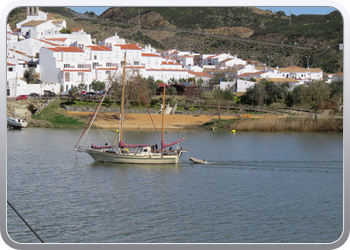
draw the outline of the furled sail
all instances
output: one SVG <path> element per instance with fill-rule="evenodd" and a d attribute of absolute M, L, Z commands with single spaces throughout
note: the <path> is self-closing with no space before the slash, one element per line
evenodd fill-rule
<path fill-rule="evenodd" d="M 185 139 L 187 138 L 183 138 L 181 139 L 176 141 L 168 144 L 165 144 L 164 140 L 162 140 L 161 144 L 161 148 L 165 148 L 179 143 Z"/>
<path fill-rule="evenodd" d="M 103 149 L 112 148 L 113 146 L 114 145 L 106 146 L 97 146 L 93 144 L 92 143 L 91 148 L 96 149 Z"/>
<path fill-rule="evenodd" d="M 131 144 L 126 144 L 122 141 L 119 142 L 119 147 L 123 148 L 126 147 L 136 148 L 137 147 L 146 147 L 150 145 L 145 145 Z"/>

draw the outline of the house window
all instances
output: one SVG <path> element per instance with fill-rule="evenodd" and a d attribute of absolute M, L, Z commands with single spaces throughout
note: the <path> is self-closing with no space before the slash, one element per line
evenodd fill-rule
<path fill-rule="evenodd" d="M 112 63 L 106 63 L 106 67 L 112 67 Z"/>
<path fill-rule="evenodd" d="M 64 64 L 64 68 L 70 68 L 70 64 Z"/>
<path fill-rule="evenodd" d="M 65 72 L 65 82 L 69 82 L 70 80 L 69 76 L 71 75 L 67 72 Z"/>
<path fill-rule="evenodd" d="M 110 62 L 111 58 L 111 53 L 108 53 L 107 56 L 107 57 Z"/>
<path fill-rule="evenodd" d="M 68 85 L 66 85 L 66 91 L 68 91 Z"/>
<path fill-rule="evenodd" d="M 75 60 L 75 55 L 73 53 L 71 56 L 71 61 L 74 62 Z"/>
<path fill-rule="evenodd" d="M 97 60 L 97 54 L 94 54 L 94 60 Z"/>
<path fill-rule="evenodd" d="M 7 71 L 12 72 L 13 70 L 13 68 L 11 67 L 7 69 L 9 70 Z"/>
<path fill-rule="evenodd" d="M 78 64 L 78 68 L 84 68 L 84 65 L 82 64 Z"/>
<path fill-rule="evenodd" d="M 99 63 L 93 63 L 93 69 L 96 69 L 98 67 Z"/>
<path fill-rule="evenodd" d="M 65 54 L 65 61 L 68 62 L 69 62 L 69 54 Z"/>
<path fill-rule="evenodd" d="M 140 61 L 134 61 L 134 65 L 136 66 L 140 65 L 139 62 Z"/>

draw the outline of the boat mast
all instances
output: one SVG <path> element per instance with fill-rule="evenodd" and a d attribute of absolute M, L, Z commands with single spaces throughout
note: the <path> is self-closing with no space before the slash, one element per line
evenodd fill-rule
<path fill-rule="evenodd" d="M 126 61 L 126 51 L 124 57 L 123 74 L 123 79 L 122 96 L 121 105 L 120 118 L 119 141 L 119 143 L 122 139 L 122 128 L 123 124 L 124 110 L 123 112 L 124 106 L 124 100 L 125 84 L 125 77 Z"/>
<path fill-rule="evenodd" d="M 162 118 L 162 128 L 161 141 L 165 140 L 164 139 L 164 119 L 165 103 L 165 93 L 166 87 L 164 83 L 163 84 L 163 103 Z"/>

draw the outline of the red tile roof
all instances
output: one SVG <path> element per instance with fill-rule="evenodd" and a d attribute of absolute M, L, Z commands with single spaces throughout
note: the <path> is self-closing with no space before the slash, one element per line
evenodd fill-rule
<path fill-rule="evenodd" d="M 141 49 L 138 45 L 132 44 L 117 44 L 115 45 L 121 47 L 121 49 L 126 50 L 141 50 Z"/>
<path fill-rule="evenodd" d="M 142 53 L 142 56 L 147 57 L 163 57 L 161 56 L 156 54 L 146 53 Z"/>
<path fill-rule="evenodd" d="M 91 72 L 91 70 L 89 69 L 64 69 L 60 71 L 64 72 Z"/>
<path fill-rule="evenodd" d="M 145 69 L 148 71 L 182 71 L 187 72 L 187 70 L 181 69 Z"/>
<path fill-rule="evenodd" d="M 68 47 L 61 46 L 59 47 L 50 48 L 48 47 L 46 48 L 56 52 L 84 52 L 84 51 L 76 47 L 72 46 Z"/>
<path fill-rule="evenodd" d="M 208 73 L 204 72 L 199 72 L 189 71 L 187 72 L 196 76 L 203 77 L 214 77 L 214 76 Z"/>
<path fill-rule="evenodd" d="M 63 42 L 67 40 L 67 38 L 47 38 L 44 40 L 57 41 L 62 41 Z"/>
<path fill-rule="evenodd" d="M 96 51 L 112 51 L 111 49 L 103 45 L 87 45 L 89 46 L 85 46 L 91 48 L 91 50 Z"/>

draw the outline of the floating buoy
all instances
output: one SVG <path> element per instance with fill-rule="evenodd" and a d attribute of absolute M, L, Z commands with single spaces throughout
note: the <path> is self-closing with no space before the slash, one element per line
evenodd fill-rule
<path fill-rule="evenodd" d="M 178 133 L 180 133 L 179 130 Z"/>
<path fill-rule="evenodd" d="M 237 130 L 232 130 L 231 133 L 235 133 L 236 131 Z"/>
<path fill-rule="evenodd" d="M 203 130 L 201 133 L 203 134 Z"/>
<path fill-rule="evenodd" d="M 225 130 L 223 133 L 225 134 Z"/>
<path fill-rule="evenodd" d="M 143 133 L 143 131 L 140 132 Z"/>
<path fill-rule="evenodd" d="M 131 131 L 128 132 L 131 133 Z"/>
<path fill-rule="evenodd" d="M 164 132 L 167 133 L 167 131 Z"/>
<path fill-rule="evenodd" d="M 191 134 L 191 132 L 188 133 Z"/>
<path fill-rule="evenodd" d="M 114 131 L 117 133 L 119 133 L 119 130 Z"/>
<path fill-rule="evenodd" d="M 213 131 L 212 133 L 214 134 L 216 132 Z"/>

